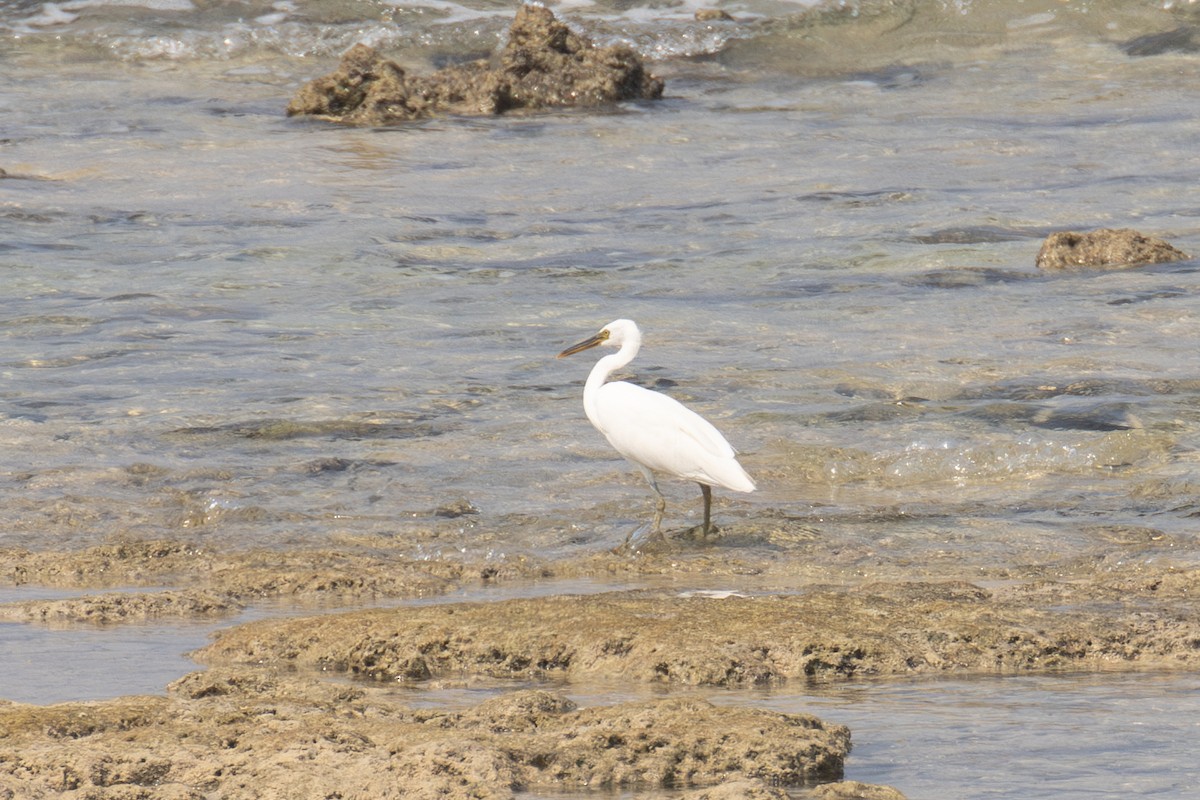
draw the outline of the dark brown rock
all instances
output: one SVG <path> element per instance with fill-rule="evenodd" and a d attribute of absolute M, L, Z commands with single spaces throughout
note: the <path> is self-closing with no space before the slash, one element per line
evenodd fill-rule
<path fill-rule="evenodd" d="M 653 99 L 662 96 L 663 81 L 647 72 L 640 57 L 625 44 L 599 48 L 555 18 L 550 10 L 537 6 L 520 7 L 509 32 L 509 40 L 494 65 L 484 61 L 446 68 L 430 76 L 413 76 L 366 45 L 358 44 L 345 54 L 337 71 L 302 86 L 288 106 L 287 115 L 307 115 L 338 122 L 360 125 L 386 125 L 439 114 L 494 115 L 516 110 L 533 110 L 551 107 L 601 105 L 629 99 Z"/>
<path fill-rule="evenodd" d="M 1120 45 L 1120 49 L 1130 56 L 1138 57 L 1157 56 L 1169 53 L 1193 53 L 1200 52 L 1200 27 L 1186 25 L 1169 31 L 1139 36 Z"/>
<path fill-rule="evenodd" d="M 1038 254 L 1036 262 L 1039 269 L 1049 270 L 1110 269 L 1142 264 L 1161 263 L 1187 259 L 1191 257 L 1161 239 L 1147 236 L 1131 229 L 1100 229 L 1086 233 L 1070 232 L 1056 232 L 1047 237 Z"/>

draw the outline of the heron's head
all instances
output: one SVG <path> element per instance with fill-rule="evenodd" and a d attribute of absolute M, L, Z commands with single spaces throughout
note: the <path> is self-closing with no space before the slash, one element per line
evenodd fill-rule
<path fill-rule="evenodd" d="M 630 343 L 641 345 L 641 332 L 633 321 L 626 319 L 618 319 L 610 323 L 593 336 L 567 348 L 558 355 L 559 359 L 598 346 L 621 347 Z"/>

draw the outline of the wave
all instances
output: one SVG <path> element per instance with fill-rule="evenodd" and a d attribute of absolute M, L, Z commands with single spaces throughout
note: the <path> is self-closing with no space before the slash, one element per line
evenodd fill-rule
<path fill-rule="evenodd" d="M 790 71 L 842 73 L 919 55 L 965 53 L 984 48 L 1072 36 L 1103 42 L 1166 42 L 1165 47 L 1200 41 L 1200 3 L 1159 0 L 705 0 L 683 0 L 666 8 L 651 0 L 566 0 L 549 6 L 599 43 L 627 42 L 650 59 L 718 57 L 729 66 L 782 66 Z M 334 57 L 360 41 L 383 50 L 414 52 L 414 57 L 469 58 L 488 54 L 502 42 L 516 4 L 491 0 L 419 0 L 369 4 L 358 0 L 250 0 L 238 3 L 200 3 L 189 0 L 63 0 L 59 2 L 17 1 L 0 5 L 0 41 L 83 49 L 121 60 L 225 60 L 276 55 L 288 57 Z M 716 10 L 723 16 L 698 18 L 697 12 Z"/>

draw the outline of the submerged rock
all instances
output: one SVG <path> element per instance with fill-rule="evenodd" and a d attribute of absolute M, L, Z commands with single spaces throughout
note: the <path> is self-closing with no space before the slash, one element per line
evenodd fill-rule
<path fill-rule="evenodd" d="M 631 99 L 655 99 L 662 95 L 663 81 L 647 72 L 640 57 L 625 44 L 599 48 L 589 40 L 571 31 L 545 7 L 521 6 L 510 29 L 508 41 L 495 64 L 482 61 L 447 68 L 428 76 L 414 76 L 367 45 L 358 44 L 345 54 L 337 71 L 302 86 L 288 106 L 287 115 L 309 115 L 332 121 L 358 125 L 387 125 L 438 114 L 495 115 L 514 110 L 570 106 L 593 106 Z"/>
<path fill-rule="evenodd" d="M 1071 232 L 1056 232 L 1047 237 L 1038 254 L 1036 261 L 1038 268 L 1046 270 L 1064 270 L 1118 268 L 1138 264 L 1163 263 L 1187 259 L 1191 257 L 1163 240 L 1145 235 L 1132 229 L 1099 229 L 1087 233 Z"/>
<path fill-rule="evenodd" d="M 1174 52 L 1183 53 L 1193 53 L 1200 52 L 1200 29 L 1195 26 L 1183 26 L 1170 31 L 1139 36 L 1120 45 L 1120 49 L 1130 56 L 1139 57 L 1156 56 Z"/>

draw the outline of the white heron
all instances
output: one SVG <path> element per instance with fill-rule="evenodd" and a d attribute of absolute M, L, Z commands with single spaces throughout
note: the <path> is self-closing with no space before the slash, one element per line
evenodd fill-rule
<path fill-rule="evenodd" d="M 642 339 L 640 330 L 632 320 L 618 318 L 593 336 L 561 351 L 559 359 L 597 346 L 618 348 L 617 352 L 604 356 L 595 364 L 586 381 L 583 396 L 585 414 L 591 422 L 620 454 L 640 469 L 658 498 L 650 535 L 662 537 L 661 524 L 666 502 L 656 482 L 655 473 L 697 482 L 701 487 L 704 503 L 703 532 L 706 537 L 711 531 L 711 487 L 716 486 L 740 492 L 754 492 L 755 484 L 736 459 L 736 451 L 712 424 L 671 397 L 624 381 L 606 382 L 612 373 L 630 363 L 638 354 Z M 624 545 L 628 545 L 643 526 L 629 534 Z"/>

